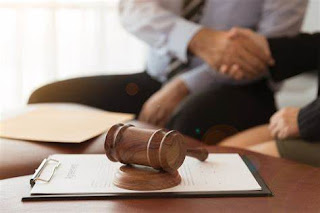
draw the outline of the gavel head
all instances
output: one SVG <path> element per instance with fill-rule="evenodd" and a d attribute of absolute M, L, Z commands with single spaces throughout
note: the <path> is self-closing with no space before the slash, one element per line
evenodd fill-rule
<path fill-rule="evenodd" d="M 149 166 L 155 169 L 162 170 L 169 172 L 174 172 L 182 165 L 186 156 L 187 150 L 183 136 L 176 131 L 170 131 L 168 132 L 162 129 L 158 130 L 152 130 L 140 129 L 130 125 L 117 124 L 110 128 L 105 139 L 105 149 L 107 157 L 114 162 L 120 162 L 124 164 L 135 164 Z"/>

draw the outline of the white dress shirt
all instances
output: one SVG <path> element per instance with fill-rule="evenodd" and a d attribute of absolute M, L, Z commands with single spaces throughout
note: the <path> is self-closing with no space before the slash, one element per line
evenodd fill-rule
<path fill-rule="evenodd" d="M 219 30 L 228 30 L 235 26 L 243 27 L 252 29 L 268 37 L 291 35 L 297 34 L 300 30 L 308 1 L 309 0 L 207 0 L 201 22 L 197 24 L 184 19 L 180 16 L 183 0 L 121 0 L 120 5 L 120 13 L 121 21 L 125 29 L 148 44 L 150 48 L 147 61 L 147 72 L 156 79 L 162 82 L 166 82 L 168 73 L 167 68 L 172 57 L 176 57 L 182 61 L 187 62 L 188 45 L 193 36 L 203 27 Z M 180 76 L 184 81 L 191 92 L 195 92 L 206 88 L 214 82 L 237 84 L 242 83 L 248 83 L 245 81 L 235 81 L 218 73 L 197 57 L 193 57 L 190 62 L 190 67 Z"/>

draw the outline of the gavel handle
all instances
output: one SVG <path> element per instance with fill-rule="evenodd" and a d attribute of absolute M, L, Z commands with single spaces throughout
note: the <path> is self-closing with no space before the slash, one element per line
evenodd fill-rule
<path fill-rule="evenodd" d="M 201 161 L 205 161 L 208 157 L 208 153 L 209 154 L 207 149 L 203 148 L 197 148 L 193 149 L 187 149 L 187 156 L 189 156 L 197 159 Z"/>

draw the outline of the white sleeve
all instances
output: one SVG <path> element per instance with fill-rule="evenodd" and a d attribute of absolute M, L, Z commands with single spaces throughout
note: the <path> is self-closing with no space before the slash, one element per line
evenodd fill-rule
<path fill-rule="evenodd" d="M 193 36 L 201 29 L 201 25 L 185 20 L 175 13 L 164 7 L 161 0 L 120 0 L 120 16 L 122 24 L 126 30 L 145 42 L 151 47 L 157 49 L 165 54 L 176 57 L 182 61 L 187 62 L 187 57 L 188 45 Z"/>

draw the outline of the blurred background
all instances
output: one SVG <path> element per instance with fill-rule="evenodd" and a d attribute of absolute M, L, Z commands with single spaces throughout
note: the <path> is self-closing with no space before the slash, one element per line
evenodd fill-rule
<path fill-rule="evenodd" d="M 6 110 L 23 106 L 33 90 L 40 86 L 54 81 L 81 76 L 85 76 L 118 73 L 131 73 L 141 71 L 145 68 L 145 59 L 147 48 L 144 44 L 125 32 L 121 26 L 119 20 L 117 8 L 119 0 L 0 0 L 0 109 L 0 113 Z M 316 78 L 311 74 L 302 76 L 288 81 L 277 97 L 280 106 L 293 105 L 302 105 L 314 97 L 316 90 Z M 304 22 L 303 31 L 308 32 L 320 31 L 320 0 L 310 0 L 307 16 Z"/>

